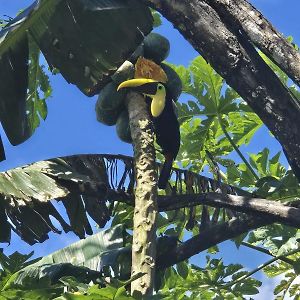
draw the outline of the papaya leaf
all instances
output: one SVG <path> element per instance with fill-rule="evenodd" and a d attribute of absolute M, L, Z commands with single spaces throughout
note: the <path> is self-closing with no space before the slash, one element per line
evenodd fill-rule
<path fill-rule="evenodd" d="M 255 230 L 250 233 L 248 238 L 248 242 L 255 245 L 261 245 L 266 248 L 274 255 L 279 255 L 279 249 L 286 249 L 287 246 L 285 244 L 292 238 L 296 238 L 297 229 L 293 228 L 279 224 L 273 224 Z"/>
<path fill-rule="evenodd" d="M 198 95 L 197 99 L 201 102 L 200 103 L 205 105 L 207 111 L 216 111 L 219 104 L 221 93 L 221 89 L 223 85 L 223 78 L 217 74 L 211 66 L 205 61 L 203 57 L 199 56 L 192 61 L 190 65 L 190 69 L 193 75 L 194 85 L 199 86 L 203 85 L 207 93 L 208 99 L 206 100 L 211 100 L 210 102 L 208 101 L 202 102 L 202 95 Z"/>
<path fill-rule="evenodd" d="M 245 295 L 255 294 L 259 293 L 258 288 L 261 284 L 261 282 L 251 277 L 246 278 L 245 281 L 238 285 L 230 285 L 231 281 L 249 273 L 245 271 L 242 271 L 243 266 L 239 264 L 235 264 L 225 265 L 221 259 L 212 259 L 207 256 L 207 262 L 205 267 L 201 267 L 193 265 L 187 269 L 188 273 L 186 275 L 186 269 L 183 276 L 177 272 L 175 268 L 170 268 L 165 271 L 162 282 L 162 286 L 158 294 L 164 299 L 173 299 L 185 294 L 188 289 L 190 292 L 190 298 L 179 298 L 182 299 L 237 299 L 241 298 Z"/>
<path fill-rule="evenodd" d="M 50 97 L 52 93 L 52 89 L 50 85 L 49 79 L 44 70 L 44 67 L 39 64 L 40 51 L 38 46 L 30 34 L 28 35 L 29 51 L 29 75 L 28 91 L 26 101 L 27 112 L 30 128 L 32 133 L 40 124 L 40 118 L 45 120 L 47 116 L 47 110 L 46 99 Z M 42 98 L 40 93 L 43 93 Z"/>
<path fill-rule="evenodd" d="M 259 117 L 256 114 L 252 113 L 245 113 L 241 114 L 240 112 L 229 112 L 229 118 L 228 120 L 229 124 L 228 129 L 232 134 L 233 141 L 239 146 L 244 144 L 247 145 L 257 131 L 263 124 Z"/>

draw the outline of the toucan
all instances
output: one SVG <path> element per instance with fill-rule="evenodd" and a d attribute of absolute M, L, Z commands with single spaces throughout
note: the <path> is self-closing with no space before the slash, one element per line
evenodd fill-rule
<path fill-rule="evenodd" d="M 143 78 L 137 78 L 122 82 L 118 87 L 118 90 L 125 88 L 129 88 L 133 91 L 140 93 L 151 99 L 150 109 L 150 113 L 156 137 L 157 144 L 161 147 L 165 160 L 158 181 L 158 187 L 161 189 L 165 189 L 167 185 L 171 172 L 172 165 L 178 153 L 180 145 L 180 133 L 179 124 L 174 107 L 175 104 L 170 94 L 163 83 L 155 80 Z"/>

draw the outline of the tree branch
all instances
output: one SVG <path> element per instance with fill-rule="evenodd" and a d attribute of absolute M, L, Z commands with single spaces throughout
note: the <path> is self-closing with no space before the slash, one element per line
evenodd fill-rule
<path fill-rule="evenodd" d="M 164 211 L 172 210 L 184 207 L 199 205 L 206 205 L 215 207 L 228 208 L 233 210 L 250 214 L 262 217 L 266 217 L 273 222 L 278 222 L 292 227 L 300 228 L 300 209 L 282 204 L 278 202 L 259 198 L 251 198 L 243 196 L 239 196 L 210 192 L 212 193 L 166 196 L 159 196 L 158 202 L 159 210 Z"/>
<path fill-rule="evenodd" d="M 200 0 L 167 0 L 163 1 L 153 0 L 143 0 L 147 3 L 163 14 L 183 35 L 191 44 L 214 68 L 219 74 L 225 78 L 226 82 L 236 90 L 240 95 L 258 115 L 282 145 L 291 167 L 300 181 L 300 122 L 297 122 L 300 115 L 300 104 L 282 83 L 276 75 L 267 65 L 258 54 L 245 32 L 241 31 L 239 27 L 233 28 L 232 23 L 228 22 L 223 16 L 221 19 L 219 13 L 211 6 L 210 1 Z"/>
<path fill-rule="evenodd" d="M 262 264 L 250 272 L 226 284 L 220 285 L 220 287 L 227 288 L 239 283 L 243 281 L 264 268 L 278 260 L 282 260 L 282 259 L 299 252 L 300 250 L 300 248 L 296 248 L 298 249 L 294 249 L 285 254 L 278 256 L 276 256 L 268 261 Z"/>
<path fill-rule="evenodd" d="M 229 22 L 235 23 L 239 27 L 243 29 L 253 43 L 270 58 L 293 80 L 300 86 L 300 53 L 295 49 L 291 43 L 286 40 L 258 10 L 245 0 L 234 1 L 218 0 L 207 0 L 205 1 L 215 8 L 220 16 L 222 16 Z"/>
<path fill-rule="evenodd" d="M 300 228 L 300 210 L 292 201 L 289 205 L 285 205 L 277 201 L 258 198 L 253 198 L 245 196 L 240 196 L 210 192 L 208 193 L 177 195 L 167 196 L 159 195 L 157 200 L 158 206 L 158 211 L 161 212 L 200 205 L 207 205 L 213 207 L 228 208 L 232 210 L 242 212 L 248 214 L 269 218 L 270 221 L 279 223 L 298 228 Z M 107 192 L 106 197 L 102 197 L 101 200 L 116 201 L 127 203 L 129 205 L 134 205 L 134 196 L 125 192 L 108 189 Z M 87 189 L 87 195 L 97 196 L 97 192 L 91 193 L 91 189 Z"/>
<path fill-rule="evenodd" d="M 225 223 L 216 225 L 203 231 L 199 234 L 188 240 L 167 253 L 157 258 L 157 264 L 160 269 L 169 267 L 175 264 L 190 258 L 190 257 L 210 248 L 211 247 L 226 240 L 234 238 L 244 233 L 262 226 L 272 223 L 268 218 L 254 217 L 256 218 L 232 219 Z"/>

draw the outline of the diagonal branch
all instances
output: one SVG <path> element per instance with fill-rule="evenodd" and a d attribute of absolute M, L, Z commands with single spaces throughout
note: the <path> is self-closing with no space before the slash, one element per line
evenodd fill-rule
<path fill-rule="evenodd" d="M 269 21 L 254 7 L 246 0 L 233 1 L 219 0 L 206 0 L 209 4 L 215 8 L 219 15 L 225 18 L 229 22 L 235 23 L 238 28 L 242 28 L 254 44 L 270 58 L 293 80 L 300 86 L 300 53 L 295 49 L 291 43 L 287 41 L 281 33 L 277 31 Z"/>
<path fill-rule="evenodd" d="M 203 231 L 199 234 L 190 239 L 178 246 L 165 253 L 157 258 L 157 264 L 160 269 L 169 267 L 175 264 L 190 258 L 190 257 L 210 248 L 211 247 L 226 240 L 234 238 L 240 235 L 249 231 L 271 223 L 270 219 L 266 218 L 258 217 L 253 218 L 233 219 L 227 222 L 220 224 L 214 226 Z"/>
<path fill-rule="evenodd" d="M 202 0 L 167 0 L 163 1 L 153 0 L 144 0 L 144 2 L 150 5 L 163 14 L 182 34 L 191 44 L 214 68 L 226 81 L 229 85 L 235 89 L 240 95 L 258 115 L 281 144 L 287 156 L 287 158 L 294 172 L 300 181 L 300 123 L 296 121 L 299 119 L 300 111 L 300 104 L 282 83 L 276 75 L 262 59 L 244 31 L 230 21 L 221 14 L 214 8 L 210 1 Z"/>
<path fill-rule="evenodd" d="M 251 244 L 247 242 L 242 241 L 244 242 L 241 242 L 241 245 L 260 252 L 268 255 L 273 257 L 277 257 L 273 254 L 268 250 L 264 248 L 254 245 Z M 284 255 L 279 258 L 279 259 L 284 262 L 291 265 L 292 267 L 295 263 L 295 261 L 286 257 L 286 255 Z"/>

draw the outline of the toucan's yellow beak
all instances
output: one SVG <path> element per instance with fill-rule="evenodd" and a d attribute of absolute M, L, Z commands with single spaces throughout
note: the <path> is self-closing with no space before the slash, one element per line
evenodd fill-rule
<path fill-rule="evenodd" d="M 158 81 L 152 79 L 142 78 L 138 78 L 134 79 L 131 79 L 123 82 L 118 86 L 117 91 L 118 91 L 123 88 L 138 87 L 145 84 L 150 83 L 158 83 Z"/>
<path fill-rule="evenodd" d="M 151 98 L 152 99 L 151 104 L 151 113 L 153 117 L 157 117 L 160 116 L 163 111 L 165 107 L 166 101 L 166 90 L 164 85 L 160 82 L 152 79 L 142 78 L 138 78 L 129 80 L 123 82 L 119 85 L 117 90 L 119 90 L 123 88 L 131 88 L 133 92 L 134 91 L 142 94 Z"/>

